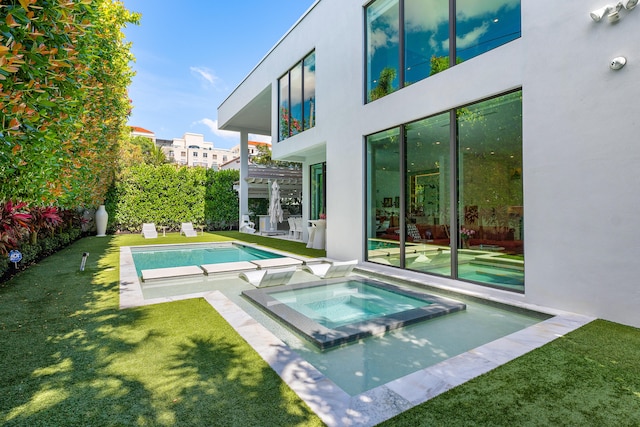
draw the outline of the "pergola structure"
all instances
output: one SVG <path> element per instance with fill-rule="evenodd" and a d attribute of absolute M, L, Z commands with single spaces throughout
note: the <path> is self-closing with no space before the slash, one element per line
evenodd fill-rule
<path fill-rule="evenodd" d="M 302 198 L 302 171 L 299 169 L 283 167 L 256 165 L 249 164 L 247 176 L 243 179 L 248 187 L 247 198 L 262 198 L 267 199 L 270 197 L 271 185 L 276 180 L 280 187 L 281 198 Z M 234 188 L 239 189 L 240 182 L 236 182 Z"/>

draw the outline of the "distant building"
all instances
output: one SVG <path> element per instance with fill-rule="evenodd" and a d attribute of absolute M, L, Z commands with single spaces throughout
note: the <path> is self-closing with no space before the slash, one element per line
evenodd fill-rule
<path fill-rule="evenodd" d="M 263 142 L 252 141 L 248 141 L 248 153 L 250 158 L 258 154 L 258 147 L 265 146 L 271 149 L 271 143 Z M 240 158 L 240 143 L 230 149 L 233 156 L 232 158 Z"/>
<path fill-rule="evenodd" d="M 154 143 L 156 142 L 156 138 L 155 133 L 144 128 L 135 126 L 131 126 L 131 136 L 134 137 L 139 136 L 151 139 Z"/>
<path fill-rule="evenodd" d="M 230 149 L 232 156 L 229 161 L 220 165 L 219 168 L 223 170 L 231 169 L 240 170 L 240 145 L 238 144 Z M 249 162 L 252 163 L 252 158 L 259 154 L 258 149 L 259 146 L 266 146 L 271 150 L 271 144 L 269 143 L 252 141 L 248 141 L 248 148 Z"/>
<path fill-rule="evenodd" d="M 221 164 L 226 162 L 233 157 L 230 149 L 226 149 L 214 148 L 213 142 L 204 141 L 204 135 L 192 133 L 185 133 L 182 138 L 174 138 L 170 146 L 161 146 L 168 159 L 171 159 L 178 164 L 194 167 L 216 168 Z"/>
<path fill-rule="evenodd" d="M 166 139 L 156 138 L 155 133 L 144 128 L 136 126 L 131 126 L 131 137 L 139 136 L 151 139 L 156 145 L 162 149 L 168 159 L 178 164 L 193 167 L 197 167 L 231 169 L 239 169 L 240 146 L 239 144 L 229 149 L 215 148 L 213 143 L 204 140 L 204 135 L 195 133 L 185 133 L 182 138 Z M 250 159 L 254 156 L 258 154 L 258 146 L 266 146 L 271 148 L 271 144 L 263 142 L 249 141 L 248 153 Z"/>

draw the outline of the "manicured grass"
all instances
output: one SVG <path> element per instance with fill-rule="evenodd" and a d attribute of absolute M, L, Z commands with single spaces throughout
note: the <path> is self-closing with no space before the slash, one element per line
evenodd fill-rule
<path fill-rule="evenodd" d="M 220 425 L 250 426 L 283 425 L 323 425 L 320 421 L 241 337 L 202 298 L 125 310 L 118 310 L 118 245 L 134 243 L 138 236 L 120 236 L 116 238 L 86 238 L 55 255 L 48 258 L 0 286 L 0 424 L 14 426 L 197 426 Z M 85 272 L 80 272 L 79 267 L 83 252 L 90 252 Z M 167 237 L 167 241 L 187 239 Z"/>
<path fill-rule="evenodd" d="M 48 258 L 0 286 L 0 424 L 11 426 L 196 426 L 223 425 L 248 426 L 312 426 L 323 424 L 272 370 L 202 298 L 124 310 L 118 310 L 119 245 L 130 245 L 242 239 L 309 256 L 323 256 L 325 252 L 307 249 L 304 244 L 231 232 L 211 233 L 188 239 L 175 233 L 150 241 L 136 235 L 84 239 Z M 509 426 L 546 425 L 640 426 L 640 330 L 598 320 L 543 347 L 385 422 L 384 426 Z M 78 271 L 83 251 L 90 253 L 85 272 Z"/>
<path fill-rule="evenodd" d="M 606 321 L 598 320 L 492 371 L 393 418 L 381 425 L 386 426 L 609 426 L 640 426 L 640 330 Z"/>

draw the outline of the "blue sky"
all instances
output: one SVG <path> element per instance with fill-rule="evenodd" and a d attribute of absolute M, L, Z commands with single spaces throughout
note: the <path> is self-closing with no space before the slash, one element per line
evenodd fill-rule
<path fill-rule="evenodd" d="M 128 124 L 153 131 L 158 139 L 171 139 L 180 137 L 186 132 L 201 133 L 218 148 L 229 148 L 239 143 L 239 134 L 217 131 L 217 108 L 231 92 L 316 0 L 243 0 L 233 1 L 211 0 L 123 0 L 128 9 L 142 14 L 140 25 L 127 27 L 124 32 L 127 40 L 133 43 L 131 50 L 137 61 L 131 65 L 136 74 L 128 91 L 134 107 Z M 249 138 L 253 140 L 266 140 L 263 138 Z"/>

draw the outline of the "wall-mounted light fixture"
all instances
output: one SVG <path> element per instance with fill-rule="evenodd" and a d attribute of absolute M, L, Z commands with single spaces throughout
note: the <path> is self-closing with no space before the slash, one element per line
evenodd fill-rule
<path fill-rule="evenodd" d="M 623 8 L 627 10 L 631 10 L 635 8 L 638 4 L 638 0 L 623 0 L 614 5 L 608 5 L 594 11 L 590 12 L 590 17 L 596 22 L 601 21 L 604 16 L 607 16 L 609 22 L 612 23 L 617 22 L 621 17 L 620 12 Z"/>
<path fill-rule="evenodd" d="M 626 57 L 622 56 L 611 59 L 610 68 L 613 70 L 619 70 L 624 67 L 627 61 Z"/>

